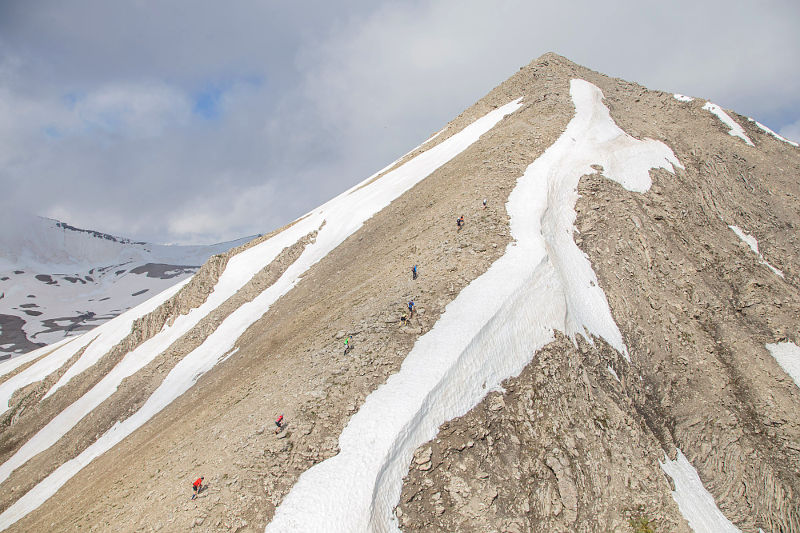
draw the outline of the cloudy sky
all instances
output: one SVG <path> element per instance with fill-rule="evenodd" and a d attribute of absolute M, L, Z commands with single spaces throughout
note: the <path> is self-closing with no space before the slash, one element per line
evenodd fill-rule
<path fill-rule="evenodd" d="M 414 147 L 526 63 L 550 50 L 591 68 L 656 88 L 702 97 L 755 118 L 787 136 L 800 141 L 800 3 L 795 0 L 752 2 L 708 1 L 703 2 L 450 0 L 428 1 L 212 1 L 1 0 L 0 5 L 0 212 L 28 212 L 60 219 L 77 226 L 155 242 L 204 243 L 271 230 L 305 213 Z"/>

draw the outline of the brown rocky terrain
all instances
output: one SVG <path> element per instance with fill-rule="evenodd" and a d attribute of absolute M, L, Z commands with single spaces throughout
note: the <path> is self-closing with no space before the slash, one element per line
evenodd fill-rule
<path fill-rule="evenodd" d="M 763 346 L 786 338 L 800 345 L 800 270 L 798 248 L 800 152 L 736 117 L 756 146 L 746 146 L 696 101 L 683 104 L 667 94 L 598 74 L 550 53 L 528 65 L 450 123 L 442 134 L 406 156 L 406 160 L 446 139 L 492 109 L 524 96 L 523 107 L 375 216 L 303 276 L 302 280 L 236 341 L 237 351 L 138 431 L 85 467 L 48 501 L 11 527 L 11 531 L 261 531 L 302 471 L 337 453 L 337 437 L 366 396 L 396 372 L 417 338 L 432 327 L 450 300 L 501 256 L 510 239 L 505 201 L 524 170 L 558 138 L 573 114 L 568 80 L 578 76 L 602 88 L 613 119 L 630 135 L 661 140 L 672 148 L 685 170 L 652 172 L 653 187 L 645 194 L 629 192 L 597 173 L 581 178 L 575 239 L 592 263 L 632 358 L 630 364 L 604 342 L 562 337 L 536 353 L 530 366 L 466 415 L 444 425 L 436 439 L 417 450 L 396 513 L 405 531 L 626 531 L 648 520 L 659 531 L 689 531 L 658 462 L 682 449 L 727 517 L 744 531 L 800 532 L 800 424 L 800 391 Z M 201 343 L 227 315 L 268 287 L 315 236 L 311 235 L 279 256 L 240 291 L 144 369 L 57 444 L 16 471 L 0 488 L 1 509 L 138 407 L 185 354 Z M 38 403 L 57 375 L 18 394 L 0 434 L 2 460 L 99 379 L 131 347 L 204 300 L 213 284 L 213 262 L 206 285 L 185 303 L 157 311 L 152 329 L 139 327 L 121 348 L 47 400 Z M 776 277 L 728 227 L 730 223 L 757 237 L 764 258 L 786 274 Z M 419 312 L 407 327 L 398 323 L 405 303 L 415 299 Z M 190 500 L 190 482 L 202 474 L 209 486 L 196 501 Z M 282 412 L 289 424 L 276 436 L 272 422 Z M 354 351 L 343 355 L 343 336 L 353 335 Z M 467 226 L 456 232 L 455 218 L 464 214 Z M 410 267 L 418 263 L 421 277 L 411 280 Z"/>

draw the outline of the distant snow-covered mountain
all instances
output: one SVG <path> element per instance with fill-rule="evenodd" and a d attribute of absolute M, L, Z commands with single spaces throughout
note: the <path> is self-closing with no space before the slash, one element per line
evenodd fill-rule
<path fill-rule="evenodd" d="M 0 230 L 0 360 L 14 353 L 21 353 L 97 326 L 191 275 L 212 255 L 224 252 L 247 241 L 252 237 L 217 244 L 196 246 L 160 245 L 134 241 L 96 231 L 77 228 L 60 221 L 31 215 L 23 216 L 15 215 L 11 221 L 7 216 Z"/>

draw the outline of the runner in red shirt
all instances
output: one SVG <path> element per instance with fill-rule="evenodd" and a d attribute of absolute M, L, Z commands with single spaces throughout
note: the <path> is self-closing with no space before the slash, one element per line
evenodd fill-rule
<path fill-rule="evenodd" d="M 202 476 L 199 478 L 192 484 L 193 488 L 193 494 L 191 499 L 194 500 L 202 489 L 202 482 L 205 478 Z"/>

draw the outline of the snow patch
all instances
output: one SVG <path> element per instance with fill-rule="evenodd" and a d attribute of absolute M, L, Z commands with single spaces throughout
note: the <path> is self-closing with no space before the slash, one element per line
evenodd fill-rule
<path fill-rule="evenodd" d="M 557 142 L 528 167 L 509 197 L 507 205 L 514 242 L 507 247 L 506 253 L 483 274 L 461 291 L 429 332 L 418 339 L 399 371 L 369 396 L 339 437 L 339 454 L 305 471 L 278 508 L 266 532 L 329 531 L 399 531 L 392 511 L 399 498 L 402 482 L 415 448 L 434 437 L 441 423 L 466 413 L 507 378 L 519 374 L 537 350 L 552 341 L 556 329 L 571 335 L 600 336 L 627 357 L 627 351 L 590 263 L 572 239 L 578 183 L 582 175 L 593 173 L 592 163 L 602 164 L 607 176 L 631 190 L 645 192 L 650 186 L 649 169 L 681 165 L 666 145 L 650 139 L 640 141 L 626 134 L 613 121 L 597 87 L 582 80 L 571 80 L 571 93 L 577 112 Z"/>
<path fill-rule="evenodd" d="M 678 448 L 676 461 L 671 461 L 665 455 L 665 461 L 660 464 L 665 473 L 671 477 L 675 484 L 675 489 L 672 493 L 672 497 L 678 505 L 681 513 L 694 531 L 706 533 L 742 533 L 739 529 L 726 518 L 717 506 L 712 495 L 705 488 L 696 470 Z"/>
<path fill-rule="evenodd" d="M 743 128 L 737 123 L 721 108 L 715 104 L 708 102 L 703 107 L 703 109 L 707 110 L 718 117 L 724 124 L 730 128 L 729 135 L 741 138 L 743 140 L 750 146 L 755 146 L 747 136 Z"/>
<path fill-rule="evenodd" d="M 687 96 L 675 93 L 673 96 L 676 100 L 683 102 L 690 102 L 694 100 L 694 98 Z"/>
<path fill-rule="evenodd" d="M 728 227 L 744 242 L 749 246 L 754 253 L 758 256 L 761 263 L 765 265 L 777 275 L 784 279 L 784 273 L 773 266 L 765 260 L 760 252 L 759 252 L 757 240 L 752 236 L 746 233 L 737 226 L 729 225 Z"/>
<path fill-rule="evenodd" d="M 766 344 L 766 347 L 781 367 L 793 380 L 798 387 L 800 387 L 800 348 L 791 341 L 787 341 L 783 343 Z"/>
<path fill-rule="evenodd" d="M 747 118 L 750 122 L 754 122 L 758 128 L 774 137 L 795 147 L 800 146 L 799 144 L 784 137 L 780 135 L 761 123 L 751 118 Z"/>

